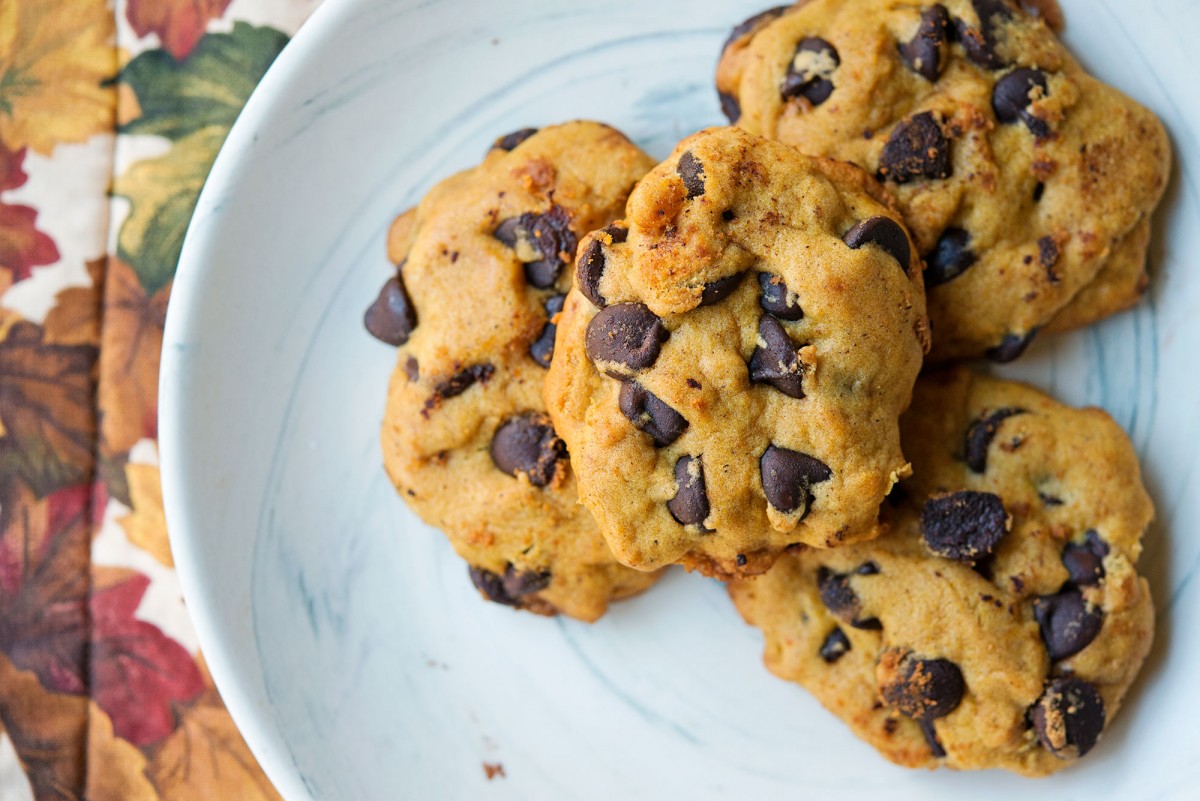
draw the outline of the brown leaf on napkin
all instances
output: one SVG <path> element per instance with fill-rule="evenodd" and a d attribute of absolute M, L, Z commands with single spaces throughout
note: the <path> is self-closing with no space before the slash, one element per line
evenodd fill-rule
<path fill-rule="evenodd" d="M 91 282 L 85 286 L 73 286 L 62 290 L 56 295 L 55 304 L 46 315 L 43 325 L 45 343 L 64 345 L 99 345 L 99 335 L 101 311 L 100 307 L 103 290 L 107 259 L 101 258 L 85 263 Z"/>

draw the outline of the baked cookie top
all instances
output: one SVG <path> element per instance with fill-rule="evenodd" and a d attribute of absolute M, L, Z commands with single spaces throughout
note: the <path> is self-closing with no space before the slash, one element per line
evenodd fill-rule
<path fill-rule="evenodd" d="M 801 684 L 890 760 L 909 767 L 1002 768 L 1030 775 L 1050 774 L 1089 752 L 1111 720 L 1149 651 L 1155 618 L 1147 582 L 1135 572 L 1143 533 L 1154 515 L 1132 446 L 1121 428 L 1102 410 L 1069 408 L 1028 386 L 960 370 L 921 377 L 902 425 L 903 442 L 915 474 L 898 487 L 888 517 L 892 530 L 875 541 L 841 549 L 786 554 L 766 576 L 732 583 L 729 592 L 745 620 L 765 632 L 765 664 L 778 676 Z"/>
<path fill-rule="evenodd" d="M 717 68 L 717 85 L 725 112 L 744 129 L 803 148 L 807 153 L 847 160 L 864 167 L 890 188 L 925 260 L 934 361 L 986 355 L 1001 362 L 1018 357 L 1040 328 L 1085 324 L 1134 302 L 1144 281 L 1117 282 L 1118 299 L 1110 286 L 1080 299 L 1074 310 L 1051 323 L 1101 272 L 1119 250 L 1125 263 L 1101 277 L 1104 282 L 1146 251 L 1126 243 L 1158 203 L 1170 172 L 1170 146 L 1162 125 L 1149 110 L 1086 74 L 1046 24 L 1002 0 L 945 0 L 941 3 L 900 0 L 815 0 L 763 13 L 735 29 Z"/>
<path fill-rule="evenodd" d="M 401 496 L 427 523 L 442 529 L 469 566 L 473 582 L 491 600 L 544 613 L 558 611 L 588 621 L 601 616 L 609 601 L 645 589 L 655 577 L 617 564 L 587 511 L 579 505 L 565 447 L 547 417 L 541 389 L 554 346 L 554 318 L 569 287 L 577 240 L 619 216 L 632 186 L 654 163 L 617 130 L 594 122 L 573 122 L 537 131 L 525 130 L 499 139 L 481 165 L 446 179 L 392 226 L 387 249 L 399 268 L 366 315 L 367 330 L 399 347 L 382 432 L 385 467 Z"/>
<path fill-rule="evenodd" d="M 908 466 L 899 448 L 898 415 L 906 407 L 928 338 L 918 258 L 903 227 L 867 175 L 851 165 L 812 157 L 733 128 L 713 128 L 690 136 L 640 182 L 628 201 L 625 220 L 589 235 L 580 245 L 575 288 L 567 295 L 545 394 L 555 427 L 568 444 L 583 503 L 591 510 L 619 561 L 647 570 L 675 562 L 719 576 L 760 573 L 791 543 L 830 547 L 873 536 L 879 504 Z"/>

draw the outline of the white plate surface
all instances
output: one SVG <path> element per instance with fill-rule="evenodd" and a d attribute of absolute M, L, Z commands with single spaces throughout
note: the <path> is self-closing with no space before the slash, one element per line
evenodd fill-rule
<path fill-rule="evenodd" d="M 1178 165 L 1155 231 L 1153 292 L 1138 308 L 1083 333 L 1041 340 L 1010 374 L 1026 378 L 1070 402 L 1103 405 L 1132 433 L 1160 512 L 1143 557 L 1161 614 L 1153 654 L 1126 707 L 1093 756 L 1056 777 L 1035 781 L 1000 773 L 909 772 L 886 763 L 797 687 L 772 679 L 760 665 L 761 636 L 740 622 L 718 583 L 679 572 L 594 625 L 539 618 L 481 602 L 447 543 L 406 510 L 381 472 L 377 430 L 394 353 L 362 332 L 361 314 L 388 272 L 382 245 L 388 222 L 439 179 L 476 161 L 496 134 L 582 116 L 614 123 L 659 158 L 684 134 L 720 121 L 710 76 L 728 26 L 764 6 L 763 0 L 457 0 L 328 0 L 279 58 L 239 120 L 203 192 L 170 303 L 162 377 L 163 478 L 175 557 L 212 674 L 255 753 L 289 801 L 311 799 L 716 799 L 738 798 L 1039 799 L 1195 799 L 1200 789 L 1200 539 L 1200 370 L 1200 216 L 1198 212 L 1200 3 L 1190 0 L 1067 0 L 1068 41 L 1090 69 L 1156 110 L 1172 133 Z M 505 778 L 485 779 L 483 762 L 504 764 Z"/>

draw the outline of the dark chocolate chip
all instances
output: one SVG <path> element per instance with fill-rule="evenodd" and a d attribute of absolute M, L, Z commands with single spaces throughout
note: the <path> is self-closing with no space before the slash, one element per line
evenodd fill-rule
<path fill-rule="evenodd" d="M 643 304 L 626 303 L 605 307 L 588 324 L 585 341 L 585 349 L 592 361 L 601 364 L 605 374 L 615 378 L 625 378 L 626 374 L 650 367 L 658 357 L 662 344 L 668 340 L 670 334 L 660 319 Z"/>
<path fill-rule="evenodd" d="M 547 571 L 518 570 L 510 563 L 506 568 L 502 581 L 506 593 L 513 598 L 518 598 L 538 592 L 549 586 L 551 579 L 551 573 Z"/>
<path fill-rule="evenodd" d="M 840 628 L 835 627 L 825 639 L 820 648 L 819 654 L 825 662 L 831 664 L 835 662 L 851 649 L 851 643 Z"/>
<path fill-rule="evenodd" d="M 1051 661 L 1064 659 L 1079 652 L 1092 642 L 1101 629 L 1103 620 L 1099 607 L 1090 607 L 1077 588 L 1068 586 L 1055 595 L 1038 598 L 1034 606 L 1034 613 Z"/>
<path fill-rule="evenodd" d="M 680 158 L 676 170 L 682 179 L 686 190 L 686 197 L 690 199 L 703 195 L 705 191 L 705 173 L 703 164 L 688 150 Z"/>
<path fill-rule="evenodd" d="M 966 432 L 964 444 L 965 462 L 973 472 L 980 474 L 985 473 L 989 448 L 1002 422 L 1010 417 L 1025 413 L 1025 409 L 1015 408 L 1001 408 L 979 417 L 970 424 Z"/>
<path fill-rule="evenodd" d="M 1031 711 L 1030 717 L 1038 739 L 1047 750 L 1063 759 L 1074 759 L 1086 755 L 1099 740 L 1106 722 L 1106 712 L 1102 696 L 1092 684 L 1074 676 L 1067 676 L 1053 679 Z"/>
<path fill-rule="evenodd" d="M 739 273 L 707 283 L 703 288 L 699 307 L 712 305 L 721 301 L 730 296 L 740 285 L 744 277 L 745 273 Z"/>
<path fill-rule="evenodd" d="M 514 598 L 510 597 L 504 589 L 502 577 L 497 573 L 471 565 L 468 572 L 473 585 L 490 601 L 508 606 L 515 606 L 517 602 Z"/>
<path fill-rule="evenodd" d="M 1045 183 L 1039 180 L 1035 185 L 1032 195 L 1034 202 L 1039 202 L 1044 195 L 1045 187 Z"/>
<path fill-rule="evenodd" d="M 1035 327 L 1024 334 L 1006 334 L 998 345 L 986 351 L 987 357 L 996 363 L 1006 363 L 1014 360 L 1021 356 L 1038 333 L 1039 328 Z"/>
<path fill-rule="evenodd" d="M 918 726 L 931 750 L 932 755 L 936 758 L 943 758 L 947 755 L 945 750 L 937 736 L 933 720 L 923 720 L 918 722 Z"/>
<path fill-rule="evenodd" d="M 798 350 L 779 321 L 770 315 L 763 315 L 758 326 L 758 336 L 762 343 L 756 346 L 748 363 L 751 383 L 767 383 L 792 398 L 800 399 L 805 397 L 803 386 L 804 366 L 798 355 Z"/>
<path fill-rule="evenodd" d="M 688 426 L 688 421 L 666 403 L 634 381 L 627 381 L 622 385 L 619 395 L 619 407 L 622 412 L 636 427 L 650 435 L 656 447 L 664 447 L 674 442 Z"/>
<path fill-rule="evenodd" d="M 559 464 L 567 459 L 566 445 L 558 437 L 546 415 L 534 413 L 528 413 L 510 418 L 497 429 L 492 440 L 490 451 L 493 462 L 501 471 L 513 476 L 525 474 L 533 486 L 544 487 L 550 484 L 558 472 Z"/>
<path fill-rule="evenodd" d="M 904 230 L 895 220 L 885 216 L 875 216 L 858 223 L 845 234 L 844 241 L 851 249 L 857 249 L 867 244 L 874 244 L 880 247 L 897 261 L 903 270 L 907 273 L 911 257 L 910 243 Z"/>
<path fill-rule="evenodd" d="M 1036 96 L 1044 96 L 1048 91 L 1048 84 L 1045 74 L 1039 70 L 1020 66 L 998 80 L 993 90 L 992 105 L 997 118 L 1001 123 L 1010 124 L 1020 121 L 1039 138 L 1049 135 L 1050 128 L 1047 122 L 1031 113 L 1030 108 Z"/>
<path fill-rule="evenodd" d="M 840 64 L 840 57 L 835 47 L 826 40 L 815 37 L 808 37 L 798 43 L 793 59 L 781 85 L 781 96 L 785 101 L 803 95 L 814 107 L 822 104 L 832 94 L 834 87 L 831 77 Z"/>
<path fill-rule="evenodd" d="M 859 619 L 861 611 L 861 601 L 850 586 L 848 575 L 835 573 L 823 567 L 818 570 L 818 589 L 821 600 L 831 613 L 844 622 L 856 628 L 868 630 L 882 630 L 882 623 L 876 618 Z"/>
<path fill-rule="evenodd" d="M 783 14 L 789 7 L 785 5 L 766 9 L 748 18 L 734 27 L 722 46 L 722 52 L 741 37 L 755 32 Z"/>
<path fill-rule="evenodd" d="M 1037 494 L 1045 507 L 1055 507 L 1063 505 L 1064 502 L 1061 498 L 1040 492 Z"/>
<path fill-rule="evenodd" d="M 606 264 L 604 244 L 599 238 L 593 238 L 577 262 L 576 271 L 576 284 L 584 295 L 594 305 L 600 309 L 608 304 L 600 291 L 600 283 Z M 610 225 L 602 230 L 610 236 L 613 245 L 627 241 L 628 229 L 618 225 Z"/>
<path fill-rule="evenodd" d="M 813 500 L 811 492 L 813 485 L 830 480 L 832 472 L 827 465 L 812 456 L 788 449 L 770 445 L 760 458 L 760 471 L 766 498 L 774 508 L 786 514 L 799 510 L 806 514 Z"/>
<path fill-rule="evenodd" d="M 740 119 L 741 113 L 740 103 L 737 96 L 719 91 L 718 95 L 720 107 L 722 112 L 731 124 L 735 124 Z"/>
<path fill-rule="evenodd" d="M 1078 586 L 1088 586 L 1098 584 L 1105 576 L 1103 560 L 1109 553 L 1109 547 L 1095 530 L 1088 530 L 1083 541 L 1068 543 L 1063 550 L 1062 561 L 1068 572 L 1070 582 Z"/>
<path fill-rule="evenodd" d="M 936 4 L 922 13 L 916 34 L 912 40 L 900 45 L 900 53 L 907 66 L 930 82 L 936 81 L 945 64 L 951 29 L 951 17 L 944 5 Z"/>
<path fill-rule="evenodd" d="M 909 652 L 890 649 L 882 654 L 877 669 L 880 693 L 885 703 L 911 719 L 927 722 L 946 716 L 960 704 L 965 691 L 965 682 L 960 668 L 951 661 L 943 659 L 922 659 Z"/>
<path fill-rule="evenodd" d="M 781 320 L 790 321 L 797 321 L 803 318 L 804 314 L 800 305 L 798 296 L 790 291 L 782 277 L 766 272 L 758 272 L 758 279 L 761 291 L 760 300 L 760 305 L 763 309 Z"/>
<path fill-rule="evenodd" d="M 435 385 L 432 393 L 425 401 L 422 415 L 428 417 L 431 411 L 441 405 L 443 401 L 460 395 L 476 383 L 486 383 L 491 377 L 494 371 L 494 366 L 488 363 L 484 363 L 470 366 Z"/>
<path fill-rule="evenodd" d="M 490 148 L 494 150 L 497 149 L 507 151 L 511 151 L 532 136 L 538 132 L 538 128 L 523 128 L 498 138 L 494 142 Z"/>
<path fill-rule="evenodd" d="M 577 242 L 576 236 L 570 228 L 570 214 L 562 206 L 552 205 L 548 211 L 540 214 L 528 212 L 501 222 L 494 231 L 494 236 L 514 250 L 523 263 L 526 280 L 534 287 L 544 289 L 553 286 L 567 262 L 574 254 Z"/>
<path fill-rule="evenodd" d="M 419 365 L 418 360 L 414 357 L 410 356 L 406 359 L 404 367 L 405 372 L 410 382 L 417 382 L 419 379 Z"/>
<path fill-rule="evenodd" d="M 542 367 L 549 368 L 553 356 L 557 326 L 553 321 L 554 316 L 563 310 L 565 295 L 553 295 L 546 300 L 544 307 L 547 319 L 539 336 L 530 346 L 530 354 L 532 359 Z"/>
<path fill-rule="evenodd" d="M 545 589 L 549 585 L 551 577 L 550 572 L 518 571 L 512 564 L 508 564 L 503 575 L 475 566 L 469 566 L 469 576 L 474 586 L 490 601 L 508 606 L 518 607 L 522 605 L 522 598 Z"/>
<path fill-rule="evenodd" d="M 1000 498 L 992 493 L 961 491 L 931 498 L 925 502 L 920 515 L 920 527 L 927 547 L 938 556 L 965 562 L 974 562 L 991 555 L 1008 530 L 1009 518 Z"/>
<path fill-rule="evenodd" d="M 969 247 L 971 239 L 970 234 L 962 228 L 950 227 L 943 232 L 931 253 L 926 256 L 925 284 L 927 288 L 936 286 L 949 282 L 963 273 L 977 261 L 977 256 Z"/>
<path fill-rule="evenodd" d="M 388 280 L 383 286 L 378 296 L 365 313 L 364 324 L 367 331 L 375 338 L 389 345 L 398 346 L 405 343 L 417 324 L 416 312 L 404 285 L 402 276 L 398 270 L 396 275 Z"/>
<path fill-rule="evenodd" d="M 673 499 L 667 502 L 667 507 L 673 518 L 682 525 L 699 525 L 703 530 L 703 522 L 709 513 L 709 503 L 707 497 L 702 460 L 698 457 L 683 456 L 676 463 L 674 472 L 677 485 L 677 492 Z"/>
<path fill-rule="evenodd" d="M 879 172 L 884 179 L 901 184 L 917 179 L 943 179 L 952 175 L 951 143 L 945 136 L 940 125 L 932 112 L 927 111 L 915 115 L 897 125 L 893 130 L 881 153 Z"/>
<path fill-rule="evenodd" d="M 980 22 L 980 28 L 969 27 L 961 18 L 957 23 L 959 38 L 969 59 L 979 66 L 993 70 L 1003 68 L 1007 62 L 995 51 L 998 40 L 998 30 L 1002 23 L 1012 17 L 1012 11 L 1003 0 L 971 0 Z"/>
<path fill-rule="evenodd" d="M 747 565 L 747 557 L 743 554 L 737 554 L 736 561 L 737 566 L 741 567 Z"/>
<path fill-rule="evenodd" d="M 875 562 L 868 561 L 859 566 L 854 572 L 858 575 L 876 575 L 881 571 Z"/>

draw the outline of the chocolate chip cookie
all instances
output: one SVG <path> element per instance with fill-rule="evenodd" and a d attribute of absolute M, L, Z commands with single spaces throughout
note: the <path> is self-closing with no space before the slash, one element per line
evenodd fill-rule
<path fill-rule="evenodd" d="M 1143 533 L 1154 515 L 1132 446 L 1117 424 L 1101 410 L 1068 408 L 1029 386 L 959 370 L 922 376 L 902 425 L 902 439 L 915 475 L 900 484 L 889 505 L 890 532 L 872 542 L 829 551 L 808 550 L 784 556 L 767 575 L 731 584 L 730 594 L 746 621 L 765 632 L 765 663 L 777 676 L 800 683 L 890 760 L 909 767 L 1002 768 L 1029 775 L 1051 774 L 1090 752 L 1112 719 L 1149 650 L 1155 616 L 1147 582 L 1135 572 Z"/>
<path fill-rule="evenodd" d="M 787 546 L 798 543 L 827 547 L 872 537 L 879 504 L 908 467 L 899 447 L 898 414 L 905 408 L 928 341 L 918 257 L 904 228 L 870 177 L 852 165 L 804 156 L 792 148 L 731 128 L 713 128 L 686 138 L 632 193 L 623 219 L 583 239 L 576 266 L 576 285 L 566 298 L 546 387 L 548 410 L 571 455 L 581 494 L 620 562 L 646 570 L 677 562 L 720 577 L 762 572 Z"/>
<path fill-rule="evenodd" d="M 449 178 L 433 188 L 414 210 L 399 217 L 388 235 L 388 252 L 399 267 L 365 317 L 369 332 L 400 349 L 388 396 L 382 439 L 386 468 L 401 497 L 429 524 L 441 528 L 470 567 L 471 581 L 491 601 L 546 614 L 557 611 L 586 621 L 600 617 L 610 602 L 647 588 L 656 577 L 618 564 L 586 510 L 580 505 L 565 446 L 547 416 L 541 390 L 554 348 L 555 320 L 572 280 L 572 265 L 579 238 L 619 217 L 631 188 L 654 163 L 618 131 L 598 123 L 574 122 L 537 131 L 525 130 L 499 139 L 480 166 Z"/>
<path fill-rule="evenodd" d="M 932 361 L 985 356 L 1002 362 L 1018 357 L 1038 332 L 1082 326 L 1135 302 L 1143 287 L 1147 220 L 1163 194 L 1170 168 L 1170 148 L 1163 126 L 1149 110 L 1086 74 L 1046 24 L 1004 0 L 945 0 L 940 3 L 899 0 L 813 0 L 760 14 L 735 29 L 718 65 L 717 84 L 723 110 L 744 129 L 797 146 L 808 153 L 847 160 L 866 168 L 891 190 L 927 265 L 925 277 L 933 336 Z"/>

